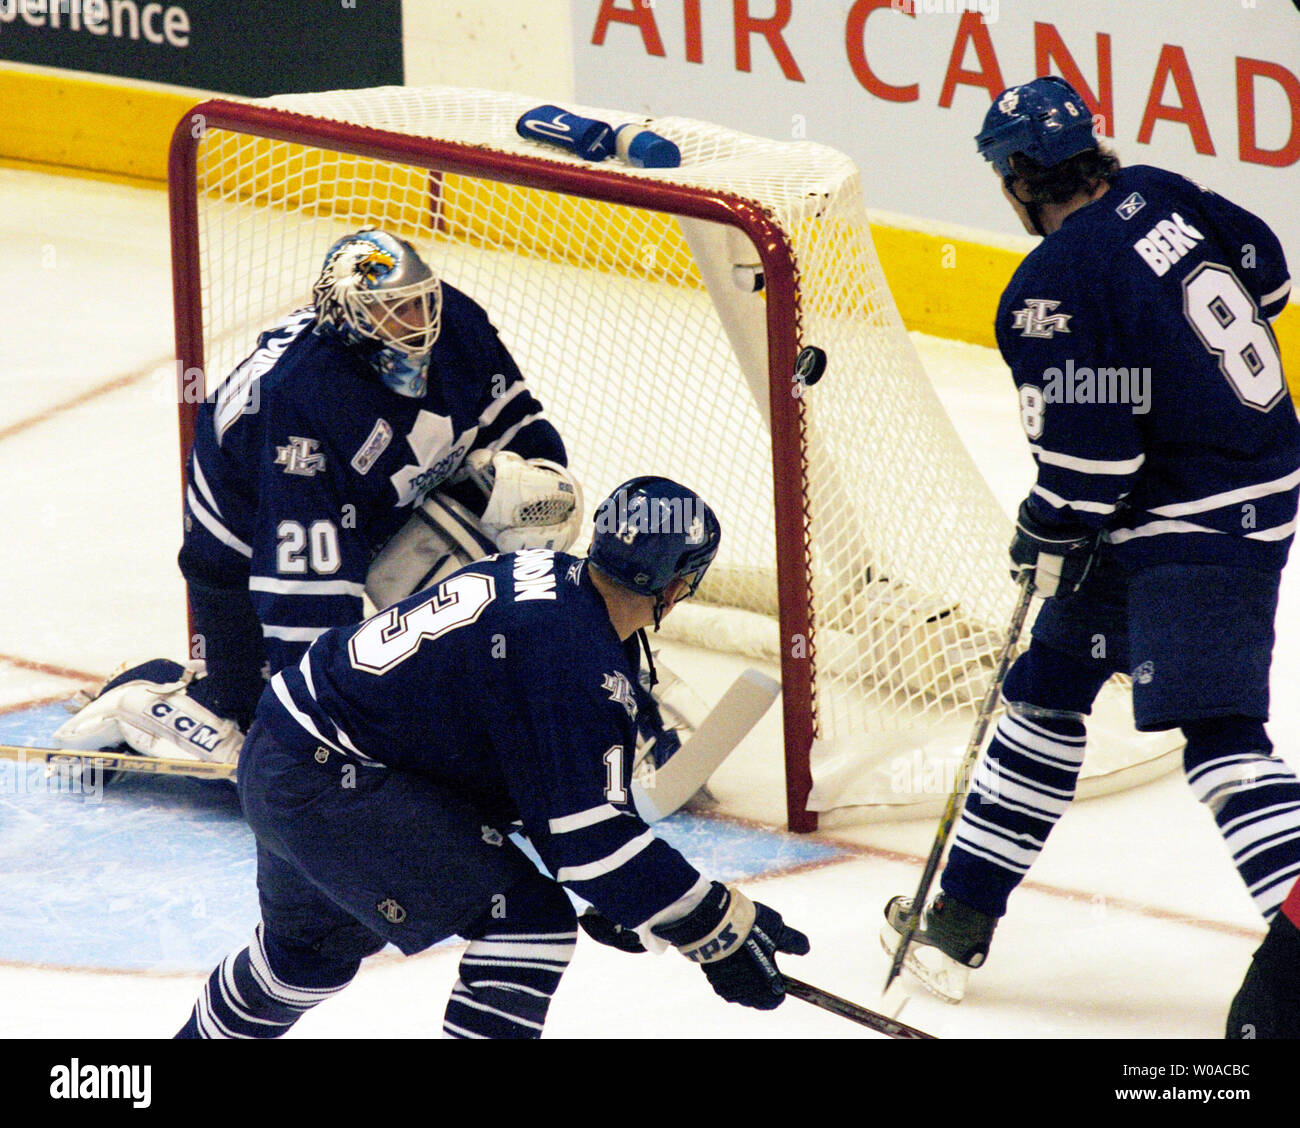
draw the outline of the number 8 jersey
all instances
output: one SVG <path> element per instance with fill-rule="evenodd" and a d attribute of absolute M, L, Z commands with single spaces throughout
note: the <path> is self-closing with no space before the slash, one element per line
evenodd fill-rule
<path fill-rule="evenodd" d="M 1129 566 L 1177 561 L 1281 568 L 1293 539 L 1300 482 L 1300 432 L 1270 322 L 1286 304 L 1291 285 L 1281 245 L 1265 222 L 1181 176 L 1147 166 L 1122 169 L 1103 196 L 1073 213 L 1024 260 L 1000 301 L 996 324 L 997 342 L 1019 390 L 1021 418 L 1038 470 L 1029 503 L 1045 521 L 1105 528 L 1119 560 Z"/>
<path fill-rule="evenodd" d="M 637 703 L 633 689 L 637 673 L 582 559 L 539 549 L 478 561 L 429 590 L 413 594 L 358 625 L 330 630 L 315 641 L 300 661 L 274 676 L 256 715 L 281 745 L 357 771 L 405 770 L 423 774 L 477 803 L 496 826 L 519 820 L 552 875 L 622 925 L 636 928 L 690 892 L 704 879 L 636 815 L 630 792 Z"/>

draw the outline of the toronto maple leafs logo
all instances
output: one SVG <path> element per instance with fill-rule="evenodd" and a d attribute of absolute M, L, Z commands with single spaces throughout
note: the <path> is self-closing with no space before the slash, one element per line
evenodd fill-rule
<path fill-rule="evenodd" d="M 477 425 L 470 427 L 457 438 L 452 421 L 449 417 L 421 409 L 405 440 L 416 458 L 413 464 L 408 463 L 390 477 L 400 505 L 418 503 L 429 490 L 434 488 L 459 467 L 474 441 L 478 431 Z"/>
<path fill-rule="evenodd" d="M 284 446 L 278 446 L 275 464 L 284 468 L 284 473 L 299 476 L 312 477 L 326 469 L 326 456 L 318 451 L 320 441 L 310 438 L 289 435 L 289 443 Z"/>
<path fill-rule="evenodd" d="M 1011 114 L 1016 108 L 1019 101 L 1019 90 L 1014 88 L 1006 91 L 998 101 L 998 109 L 1004 114 Z"/>
<path fill-rule="evenodd" d="M 1046 299 L 1026 299 L 1025 307 L 1013 312 L 1013 328 L 1021 330 L 1021 335 L 1025 337 L 1049 339 L 1057 332 L 1069 333 L 1068 323 L 1073 315 L 1053 312 L 1061 304 L 1057 301 Z"/>
<path fill-rule="evenodd" d="M 638 711 L 637 702 L 630 681 L 623 673 L 616 671 L 603 675 L 602 688 L 607 693 L 612 701 L 623 706 L 630 718 L 635 721 Z"/>

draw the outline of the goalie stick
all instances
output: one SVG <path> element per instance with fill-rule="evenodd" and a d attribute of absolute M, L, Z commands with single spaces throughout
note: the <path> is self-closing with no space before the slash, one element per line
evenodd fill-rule
<path fill-rule="evenodd" d="M 752 667 L 742 673 L 679 750 L 663 765 L 650 771 L 638 771 L 633 781 L 632 796 L 638 814 L 646 823 L 654 823 L 674 813 L 702 788 L 718 767 L 760 720 L 780 691 L 780 683 Z"/>
<path fill-rule="evenodd" d="M 0 759 L 36 763 L 43 762 L 51 766 L 61 765 L 80 766 L 82 770 L 98 767 L 101 772 L 133 772 L 149 774 L 178 775 L 209 779 L 234 779 L 236 767 L 235 763 L 222 763 L 176 758 L 163 758 L 105 751 L 88 751 L 72 749 L 52 749 L 0 744 Z"/>
<path fill-rule="evenodd" d="M 639 814 L 648 822 L 658 821 L 676 811 L 703 787 L 715 770 L 757 723 L 780 691 L 780 683 L 751 668 L 740 676 L 678 752 L 665 765 L 633 784 L 633 797 Z M 83 770 L 96 767 L 103 772 L 130 772 L 159 775 L 177 775 L 208 779 L 235 779 L 235 763 L 218 763 L 178 758 L 164 758 L 106 751 L 43 748 L 0 744 L 0 759 L 82 766 Z"/>
<path fill-rule="evenodd" d="M 971 775 L 981 749 L 990 718 L 995 708 L 1025 621 L 1034 589 L 1032 570 L 1024 572 L 1019 581 L 1020 591 L 992 679 L 982 701 L 966 751 L 956 773 L 955 783 L 944 810 L 912 904 L 913 911 L 904 917 L 902 931 L 883 990 L 887 991 L 899 974 L 921 918 L 929 891 L 967 792 Z"/>
<path fill-rule="evenodd" d="M 787 993 L 794 997 L 898 1040 L 937 1040 L 936 1036 L 860 1006 L 805 982 L 783 975 Z"/>

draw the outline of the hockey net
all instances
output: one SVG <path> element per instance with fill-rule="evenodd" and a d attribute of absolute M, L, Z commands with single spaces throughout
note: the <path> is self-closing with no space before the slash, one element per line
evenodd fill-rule
<path fill-rule="evenodd" d="M 326 249 L 342 234 L 373 223 L 412 239 L 445 279 L 484 306 L 565 441 L 590 504 L 636 473 L 663 473 L 696 488 L 721 515 L 722 549 L 695 603 L 677 608 L 664 627 L 689 643 L 763 658 L 781 669 L 788 812 L 792 828 L 812 829 L 818 812 L 849 808 L 855 817 L 908 817 L 940 810 L 1015 600 L 1005 563 L 1011 527 L 945 415 L 898 315 L 874 251 L 858 171 L 844 155 L 817 144 L 773 142 L 684 118 L 660 118 L 652 127 L 680 147 L 681 168 L 640 170 L 612 158 L 597 165 L 516 136 L 515 123 L 536 102 L 512 95 L 459 89 L 388 88 L 203 103 L 178 124 L 172 148 L 171 195 L 183 451 L 188 449 L 197 402 L 247 355 L 260 331 L 305 303 Z M 1132 785 L 1170 766 L 1170 742 L 1134 734 L 1122 683 L 1108 687 L 1091 730 L 1084 791 Z M 792 378 L 796 353 L 807 343 L 824 349 L 830 361 L 825 379 L 807 388 Z M 571 111 L 616 125 L 643 120 L 627 113 L 574 106 Z"/>

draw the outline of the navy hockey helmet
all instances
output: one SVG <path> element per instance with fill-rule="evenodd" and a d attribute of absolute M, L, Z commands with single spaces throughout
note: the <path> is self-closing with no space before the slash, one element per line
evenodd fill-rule
<path fill-rule="evenodd" d="M 1050 168 L 1079 153 L 1100 147 L 1094 134 L 1092 116 L 1081 96 L 1062 77 L 1045 76 L 1003 91 L 993 102 L 976 137 L 978 152 L 993 165 L 1004 180 L 1015 175 L 1010 162 L 1013 154 L 1023 154 L 1045 168 Z"/>
<path fill-rule="evenodd" d="M 442 305 L 441 281 L 408 241 L 370 226 L 341 239 L 329 249 L 312 292 L 319 325 L 331 327 L 352 343 L 377 342 L 380 346 L 374 361 L 386 383 L 401 394 L 417 397 L 424 393 L 428 354 L 440 334 Z"/>
<path fill-rule="evenodd" d="M 664 594 L 676 578 L 684 579 L 689 587 L 683 599 L 694 595 L 717 552 L 721 538 L 720 522 L 705 501 L 691 490 L 665 477 L 641 476 L 623 483 L 598 507 L 595 516 L 595 530 L 588 561 L 613 581 L 639 594 L 657 598 L 656 623 Z"/>

